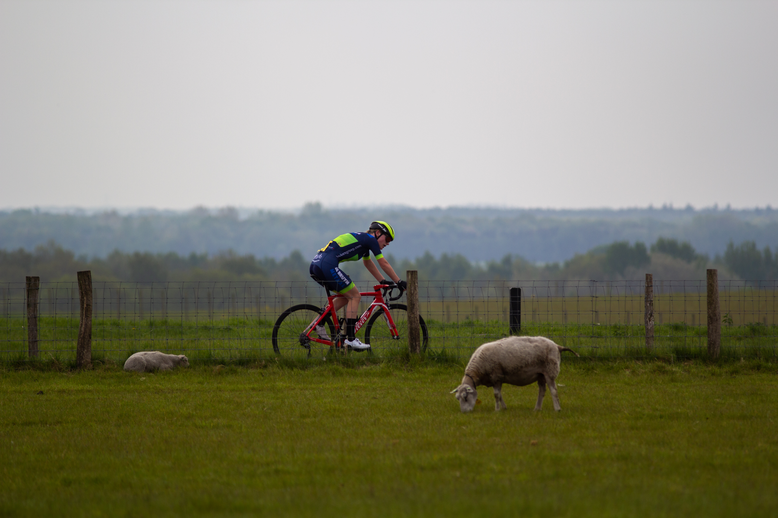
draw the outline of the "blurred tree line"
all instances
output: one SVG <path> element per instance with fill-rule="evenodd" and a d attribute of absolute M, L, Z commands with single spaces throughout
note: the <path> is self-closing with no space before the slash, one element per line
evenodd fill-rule
<path fill-rule="evenodd" d="M 377 219 L 391 222 L 399 236 L 389 251 L 398 259 L 414 260 L 429 249 L 437 258 L 444 253 L 449 259 L 460 254 L 471 262 L 482 266 L 506 255 L 519 256 L 532 263 L 562 263 L 595 247 L 622 241 L 652 243 L 663 237 L 688 243 L 700 253 L 714 257 L 725 253 L 728 242 L 753 241 L 759 249 L 778 242 L 778 210 L 770 208 L 749 210 L 674 208 L 563 210 L 478 208 L 438 208 L 380 207 L 345 209 L 325 209 L 318 203 L 308 203 L 299 210 L 287 212 L 238 209 L 229 207 L 218 209 L 197 208 L 187 211 L 140 210 L 129 213 L 72 211 L 56 213 L 37 210 L 0 211 L 0 248 L 33 250 L 53 239 L 62 247 L 90 257 L 106 258 L 115 250 L 131 255 L 138 250 L 158 255 L 174 252 L 188 260 L 190 252 L 207 253 L 213 260 L 226 249 L 240 256 L 271 257 L 280 262 L 297 250 L 310 255 L 338 233 L 365 230 L 371 221 Z"/>
<path fill-rule="evenodd" d="M 658 279 L 679 280 L 705 279 L 706 268 L 718 268 L 720 278 L 752 280 L 778 280 L 778 259 L 768 246 L 760 250 L 752 240 L 736 245 L 730 241 L 724 254 L 710 259 L 707 255 L 697 253 L 690 243 L 661 237 L 648 248 L 643 242 L 616 241 L 608 245 L 601 245 L 561 263 L 535 264 L 519 256 L 507 254 L 498 260 L 475 262 L 468 260 L 464 255 L 444 253 L 437 257 L 428 252 L 413 260 L 396 258 L 387 253 L 387 258 L 399 274 L 411 269 L 418 270 L 420 280 L 556 280 L 589 279 L 602 280 L 643 279 L 646 272 Z M 116 250 L 101 259 L 79 256 L 52 241 L 28 251 L 22 248 L 10 251 L 0 250 L 0 282 L 23 282 L 27 275 L 39 276 L 43 282 L 58 281 L 75 281 L 77 271 L 91 270 L 94 281 L 162 282 L 171 281 L 280 281 L 307 280 L 310 258 L 295 250 L 282 260 L 271 257 L 258 258 L 251 254 L 240 255 L 231 250 L 211 256 L 207 253 L 180 255 L 174 252 L 162 253 L 138 252 L 127 253 Z M 355 281 L 370 281 L 373 277 L 356 261 L 342 265 Z"/>

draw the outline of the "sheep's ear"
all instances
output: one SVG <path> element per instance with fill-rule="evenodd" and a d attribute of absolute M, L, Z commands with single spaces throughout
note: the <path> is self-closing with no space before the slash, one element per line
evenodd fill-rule
<path fill-rule="evenodd" d="M 466 385 L 465 388 L 466 386 L 466 391 L 470 393 L 474 392 L 473 388 L 469 387 L 471 386 Z"/>
<path fill-rule="evenodd" d="M 456 393 L 459 387 L 458 387 L 454 389 L 449 393 L 453 394 Z"/>

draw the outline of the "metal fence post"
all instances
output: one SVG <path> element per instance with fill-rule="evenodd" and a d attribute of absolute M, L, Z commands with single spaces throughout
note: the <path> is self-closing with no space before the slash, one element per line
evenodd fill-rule
<path fill-rule="evenodd" d="M 653 278 L 652 274 L 645 274 L 645 305 L 644 312 L 645 334 L 645 345 L 648 350 L 652 349 L 654 344 L 654 326 L 655 322 L 654 317 L 654 303 L 653 282 Z"/>
<path fill-rule="evenodd" d="M 91 271 L 82 271 L 77 273 L 80 299 L 80 323 L 77 343 L 76 362 L 78 368 L 87 368 L 91 367 L 91 349 L 92 327 L 93 300 Z"/>
<path fill-rule="evenodd" d="M 721 331 L 721 316 L 719 302 L 717 269 L 707 269 L 707 324 L 708 354 L 710 358 L 714 360 L 718 359 L 720 353 Z"/>
<path fill-rule="evenodd" d="M 38 324 L 39 302 L 39 292 L 40 278 L 36 276 L 26 276 L 26 289 L 27 301 L 26 303 L 27 317 L 28 353 L 29 357 L 37 357 L 39 353 L 38 348 Z"/>
<path fill-rule="evenodd" d="M 510 288 L 509 305 L 509 334 L 519 334 L 521 331 L 521 287 Z"/>
<path fill-rule="evenodd" d="M 420 329 L 419 312 L 418 289 L 418 272 L 415 270 L 407 270 L 407 295 L 408 309 L 407 313 L 408 323 L 408 334 L 409 348 L 410 352 L 418 354 L 420 351 Z"/>

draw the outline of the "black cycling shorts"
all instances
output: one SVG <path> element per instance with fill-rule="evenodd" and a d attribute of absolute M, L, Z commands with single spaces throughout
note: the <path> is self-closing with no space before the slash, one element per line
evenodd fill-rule
<path fill-rule="evenodd" d="M 327 264 L 323 264 L 316 262 L 312 262 L 309 269 L 309 273 L 314 280 L 321 285 L 332 292 L 343 293 L 355 285 L 347 274 L 340 269 L 337 265 Z"/>

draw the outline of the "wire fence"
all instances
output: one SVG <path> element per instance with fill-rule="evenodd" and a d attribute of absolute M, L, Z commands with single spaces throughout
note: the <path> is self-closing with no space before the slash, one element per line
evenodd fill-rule
<path fill-rule="evenodd" d="M 661 356 L 679 359 L 699 357 L 707 347 L 706 281 L 656 281 L 653 287 L 653 340 L 647 348 L 645 283 L 641 281 L 419 281 L 419 309 L 429 333 L 428 351 L 445 353 L 466 359 L 478 345 L 511 334 L 510 289 L 520 287 L 519 334 L 542 335 L 573 349 L 583 357 L 637 358 Z M 280 282 L 176 282 L 154 283 L 93 282 L 92 354 L 120 362 L 136 351 L 153 350 L 186 355 L 192 360 L 273 357 L 272 332 L 276 319 L 288 306 L 305 303 L 321 307 L 326 301 L 324 291 L 312 281 Z M 737 357 L 775 358 L 778 339 L 778 281 L 719 280 L 722 354 Z M 70 361 L 75 357 L 80 315 L 79 288 L 77 282 L 51 282 L 38 285 L 36 306 L 37 348 L 39 357 Z M 21 359 L 28 355 L 29 330 L 27 285 L 23 282 L 0 284 L 0 359 Z M 408 345 L 402 339 L 394 345 L 398 350 Z M 366 309 L 370 300 L 363 300 L 361 311 Z"/>

